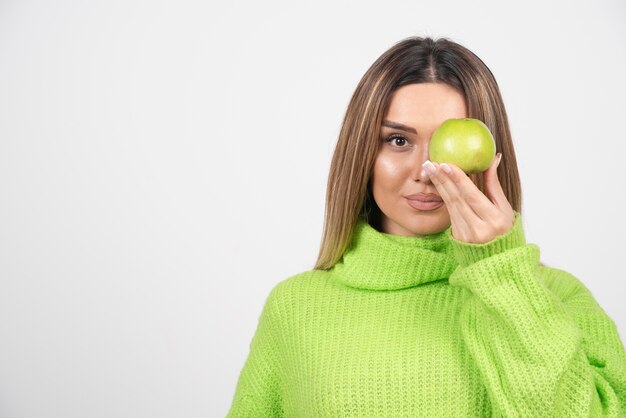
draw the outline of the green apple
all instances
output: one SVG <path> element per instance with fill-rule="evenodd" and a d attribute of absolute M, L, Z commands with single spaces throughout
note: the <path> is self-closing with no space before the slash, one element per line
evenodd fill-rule
<path fill-rule="evenodd" d="M 444 121 L 433 133 L 429 146 L 430 160 L 439 163 L 448 162 L 456 165 L 468 175 L 485 171 L 491 165 L 496 153 L 496 146 L 495 141 L 489 129 L 482 121 L 472 118 L 452 118 Z"/>

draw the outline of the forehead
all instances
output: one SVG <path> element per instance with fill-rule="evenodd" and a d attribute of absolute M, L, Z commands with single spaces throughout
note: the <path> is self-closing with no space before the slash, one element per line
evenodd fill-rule
<path fill-rule="evenodd" d="M 385 118 L 402 123 L 414 123 L 419 120 L 430 121 L 442 121 L 449 118 L 456 118 L 467 117 L 467 108 L 465 100 L 461 93 L 449 85 L 441 83 L 420 83 L 406 85 L 397 89 L 392 93 Z"/>

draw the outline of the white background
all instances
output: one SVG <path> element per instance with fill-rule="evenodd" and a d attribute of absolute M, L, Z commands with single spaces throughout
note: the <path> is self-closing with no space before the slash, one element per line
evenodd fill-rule
<path fill-rule="evenodd" d="M 527 241 L 539 244 L 543 262 L 573 273 L 587 286 L 626 339 L 624 245 L 626 237 L 624 168 L 626 95 L 626 6 L 622 0 L 483 2 L 356 1 L 298 4 L 294 2 L 128 1 L 0 1 L 0 414 L 3 418 L 42 417 L 220 417 L 227 412 L 265 299 L 276 282 L 313 267 L 321 239 L 326 182 L 332 153 L 348 101 L 363 73 L 390 46 L 409 35 L 448 37 L 477 53 L 496 75 L 509 114 L 523 187 L 523 218 Z"/>

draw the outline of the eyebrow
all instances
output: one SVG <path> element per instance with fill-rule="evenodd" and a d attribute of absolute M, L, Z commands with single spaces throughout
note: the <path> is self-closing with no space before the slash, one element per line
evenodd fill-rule
<path fill-rule="evenodd" d="M 415 129 L 403 124 L 386 120 L 382 121 L 382 125 L 388 127 L 396 129 L 402 130 L 416 134 L 418 133 Z"/>

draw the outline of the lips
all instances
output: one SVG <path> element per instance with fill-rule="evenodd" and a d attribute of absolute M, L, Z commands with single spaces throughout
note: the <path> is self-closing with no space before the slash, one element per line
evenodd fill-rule
<path fill-rule="evenodd" d="M 405 197 L 410 200 L 415 200 L 425 202 L 441 202 L 443 201 L 441 197 L 435 194 L 429 193 L 416 193 L 418 194 L 414 194 L 406 196 Z"/>
<path fill-rule="evenodd" d="M 429 202 L 412 199 L 407 199 L 408 205 L 415 209 L 423 211 L 433 211 L 444 206 L 444 201 L 433 201 Z"/>

